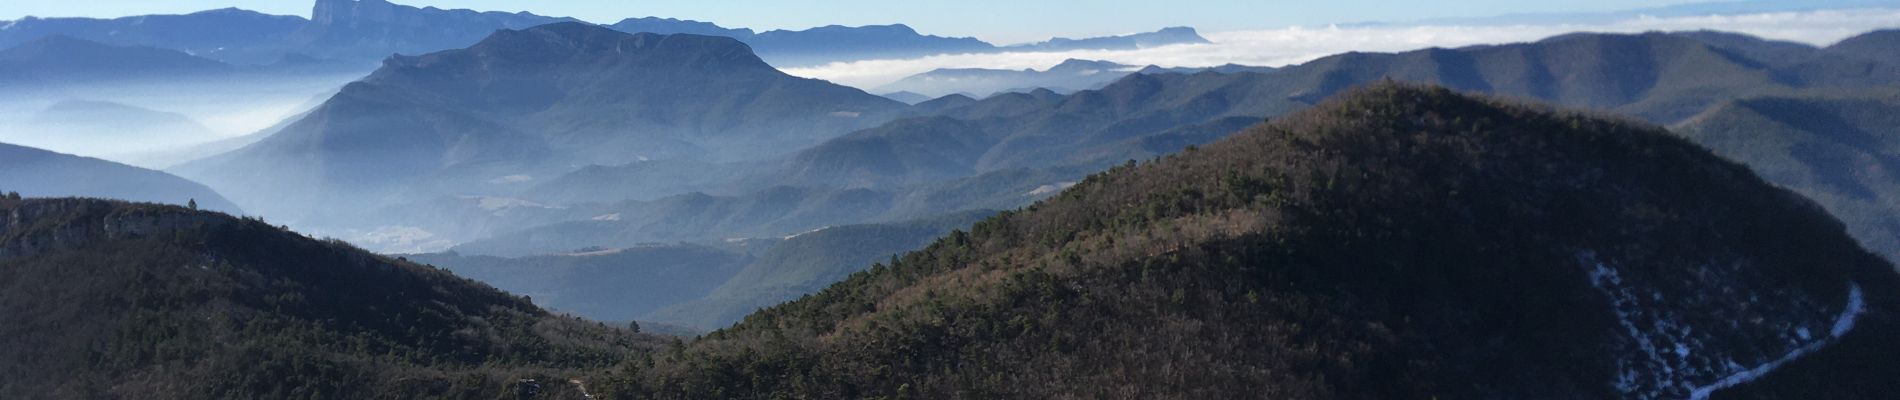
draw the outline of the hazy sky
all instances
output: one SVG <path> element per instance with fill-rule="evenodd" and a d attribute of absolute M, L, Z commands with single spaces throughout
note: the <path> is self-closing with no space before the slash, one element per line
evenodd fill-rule
<path fill-rule="evenodd" d="M 1147 31 L 1165 26 L 1186 25 L 1209 31 L 1246 30 L 1289 26 L 1374 21 L 1402 21 L 1426 18 L 1485 16 L 1514 13 L 1606 11 L 1700 2 L 1696 0 L 1571 0 L 1549 1 L 1496 0 L 1411 1 L 1380 0 L 914 0 L 535 0 L 394 0 L 399 4 L 500 11 L 530 11 L 538 14 L 574 17 L 607 24 L 629 16 L 659 16 L 709 21 L 732 27 L 800 29 L 827 24 L 852 25 L 906 23 L 925 33 L 955 36 L 974 36 L 1002 44 L 1046 39 L 1052 36 L 1077 37 Z M 0 0 L 0 19 L 16 19 L 25 15 L 109 17 L 163 13 L 180 13 L 226 7 L 236 7 L 276 14 L 308 15 L 314 0 Z"/>

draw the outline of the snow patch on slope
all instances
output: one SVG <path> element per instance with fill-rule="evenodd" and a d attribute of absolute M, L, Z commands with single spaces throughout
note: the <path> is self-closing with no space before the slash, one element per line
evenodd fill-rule
<path fill-rule="evenodd" d="M 1707 400 L 1715 391 L 1732 387 L 1755 380 L 1796 359 L 1819 350 L 1831 344 L 1853 329 L 1857 319 L 1866 310 L 1862 290 L 1857 284 L 1850 284 L 1849 296 L 1846 305 L 1830 331 L 1830 336 L 1819 341 L 1797 348 L 1777 359 L 1730 375 L 1710 384 L 1694 388 L 1689 399 L 1696 400 Z"/>
<path fill-rule="evenodd" d="M 1632 281 L 1613 264 L 1600 260 L 1595 252 L 1581 251 L 1576 256 L 1594 287 L 1608 299 L 1619 330 L 1626 340 L 1626 352 L 1616 359 L 1615 388 L 1628 399 L 1705 399 L 1714 392 L 1757 379 L 1788 362 L 1825 347 L 1850 330 L 1865 307 L 1860 288 L 1850 282 L 1849 298 L 1837 317 L 1828 320 L 1823 302 L 1791 293 L 1771 300 L 1752 294 L 1730 300 L 1666 295 L 1651 279 L 1667 279 L 1648 275 Z M 1712 301 L 1718 302 L 1739 300 L 1750 315 L 1756 316 L 1753 321 L 1729 320 L 1726 326 L 1697 325 L 1692 322 L 1710 315 L 1727 315 L 1727 319 L 1740 317 L 1734 310 L 1708 309 Z M 1720 265 L 1704 265 L 1683 270 L 1696 284 L 1720 286 L 1734 284 L 1723 279 Z M 1766 337 L 1786 340 L 1786 347 L 1766 349 L 1753 355 L 1730 348 L 1738 341 L 1751 341 Z M 1813 332 L 1829 326 L 1826 337 Z M 1819 312 L 1803 318 L 1808 310 Z M 1775 316 L 1763 322 L 1762 316 Z"/>

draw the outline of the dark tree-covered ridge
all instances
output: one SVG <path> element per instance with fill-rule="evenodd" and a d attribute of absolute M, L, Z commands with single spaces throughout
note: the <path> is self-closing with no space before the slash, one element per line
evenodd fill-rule
<path fill-rule="evenodd" d="M 251 399 L 266 398 L 495 398 L 520 378 L 560 383 L 621 362 L 627 357 L 659 346 L 659 339 L 539 309 L 527 300 L 430 267 L 371 254 L 337 241 L 318 241 L 254 220 L 172 206 L 83 199 L 10 199 L 0 200 L 0 316 L 0 398 L 48 398 Z M 579 398 L 575 388 L 564 384 L 547 388 L 551 398 Z"/>
<path fill-rule="evenodd" d="M 1649 125 L 1398 84 L 1363 88 L 1200 149 L 1098 174 L 1051 200 L 988 220 L 810 296 L 756 314 L 690 345 L 630 364 L 601 389 L 626 398 L 1684 398 L 1806 348 L 1820 349 L 1715 397 L 1879 398 L 1894 390 L 1898 294 L 1892 266 L 1859 247 L 1837 222 L 1807 200 L 1764 182 L 1749 170 Z M 1838 337 L 1827 335 L 1845 320 L 1855 322 Z"/>

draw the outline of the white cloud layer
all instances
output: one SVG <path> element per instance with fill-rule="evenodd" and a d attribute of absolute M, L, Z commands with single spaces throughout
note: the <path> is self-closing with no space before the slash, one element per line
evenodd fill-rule
<path fill-rule="evenodd" d="M 1351 51 L 1394 52 L 1434 47 L 1451 47 L 1532 41 L 1569 32 L 1621 32 L 1719 30 L 1824 46 L 1854 35 L 1877 29 L 1900 27 L 1900 9 L 1864 9 L 1684 17 L 1639 17 L 1603 24 L 1486 25 L 1454 26 L 1448 25 L 1341 27 L 1294 27 L 1270 30 L 1221 32 L 1206 35 L 1214 44 L 1178 45 L 1134 50 L 940 55 L 914 59 L 841 62 L 818 66 L 786 69 L 787 73 L 869 89 L 912 75 L 940 68 L 994 68 L 1003 69 L 1046 68 L 1070 58 L 1113 61 L 1126 64 L 1180 67 L 1202 67 L 1229 64 L 1277 66 L 1300 63 L 1329 55 Z"/>

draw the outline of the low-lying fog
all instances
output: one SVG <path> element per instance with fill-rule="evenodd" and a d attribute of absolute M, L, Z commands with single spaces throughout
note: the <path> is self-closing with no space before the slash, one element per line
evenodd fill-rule
<path fill-rule="evenodd" d="M 290 77 L 281 76 L 228 78 L 223 79 L 154 81 L 59 87 L 50 89 L 0 89 L 0 142 L 110 160 L 147 168 L 160 169 L 188 160 L 236 148 L 256 138 L 252 135 L 316 106 L 343 85 L 364 75 L 359 73 Z"/>
<path fill-rule="evenodd" d="M 1872 8 L 1856 10 L 1831 10 L 1724 15 L 1659 17 L 1637 16 L 1604 21 L 1533 24 L 1380 24 L 1356 26 L 1292 27 L 1278 29 L 1203 33 L 1213 43 L 1172 45 L 1131 50 L 1091 50 L 1056 52 L 1014 52 L 941 55 L 910 59 L 852 61 L 785 69 L 788 73 L 871 90 L 911 75 L 942 68 L 1044 69 L 1068 59 L 1102 60 L 1134 65 L 1157 65 L 1165 67 L 1209 67 L 1227 64 L 1282 67 L 1348 51 L 1397 52 L 1436 47 L 1457 47 L 1493 43 L 1525 42 L 1570 32 L 1622 32 L 1715 30 L 1744 33 L 1766 38 L 1824 46 L 1853 35 L 1900 24 L 1900 8 Z"/>

